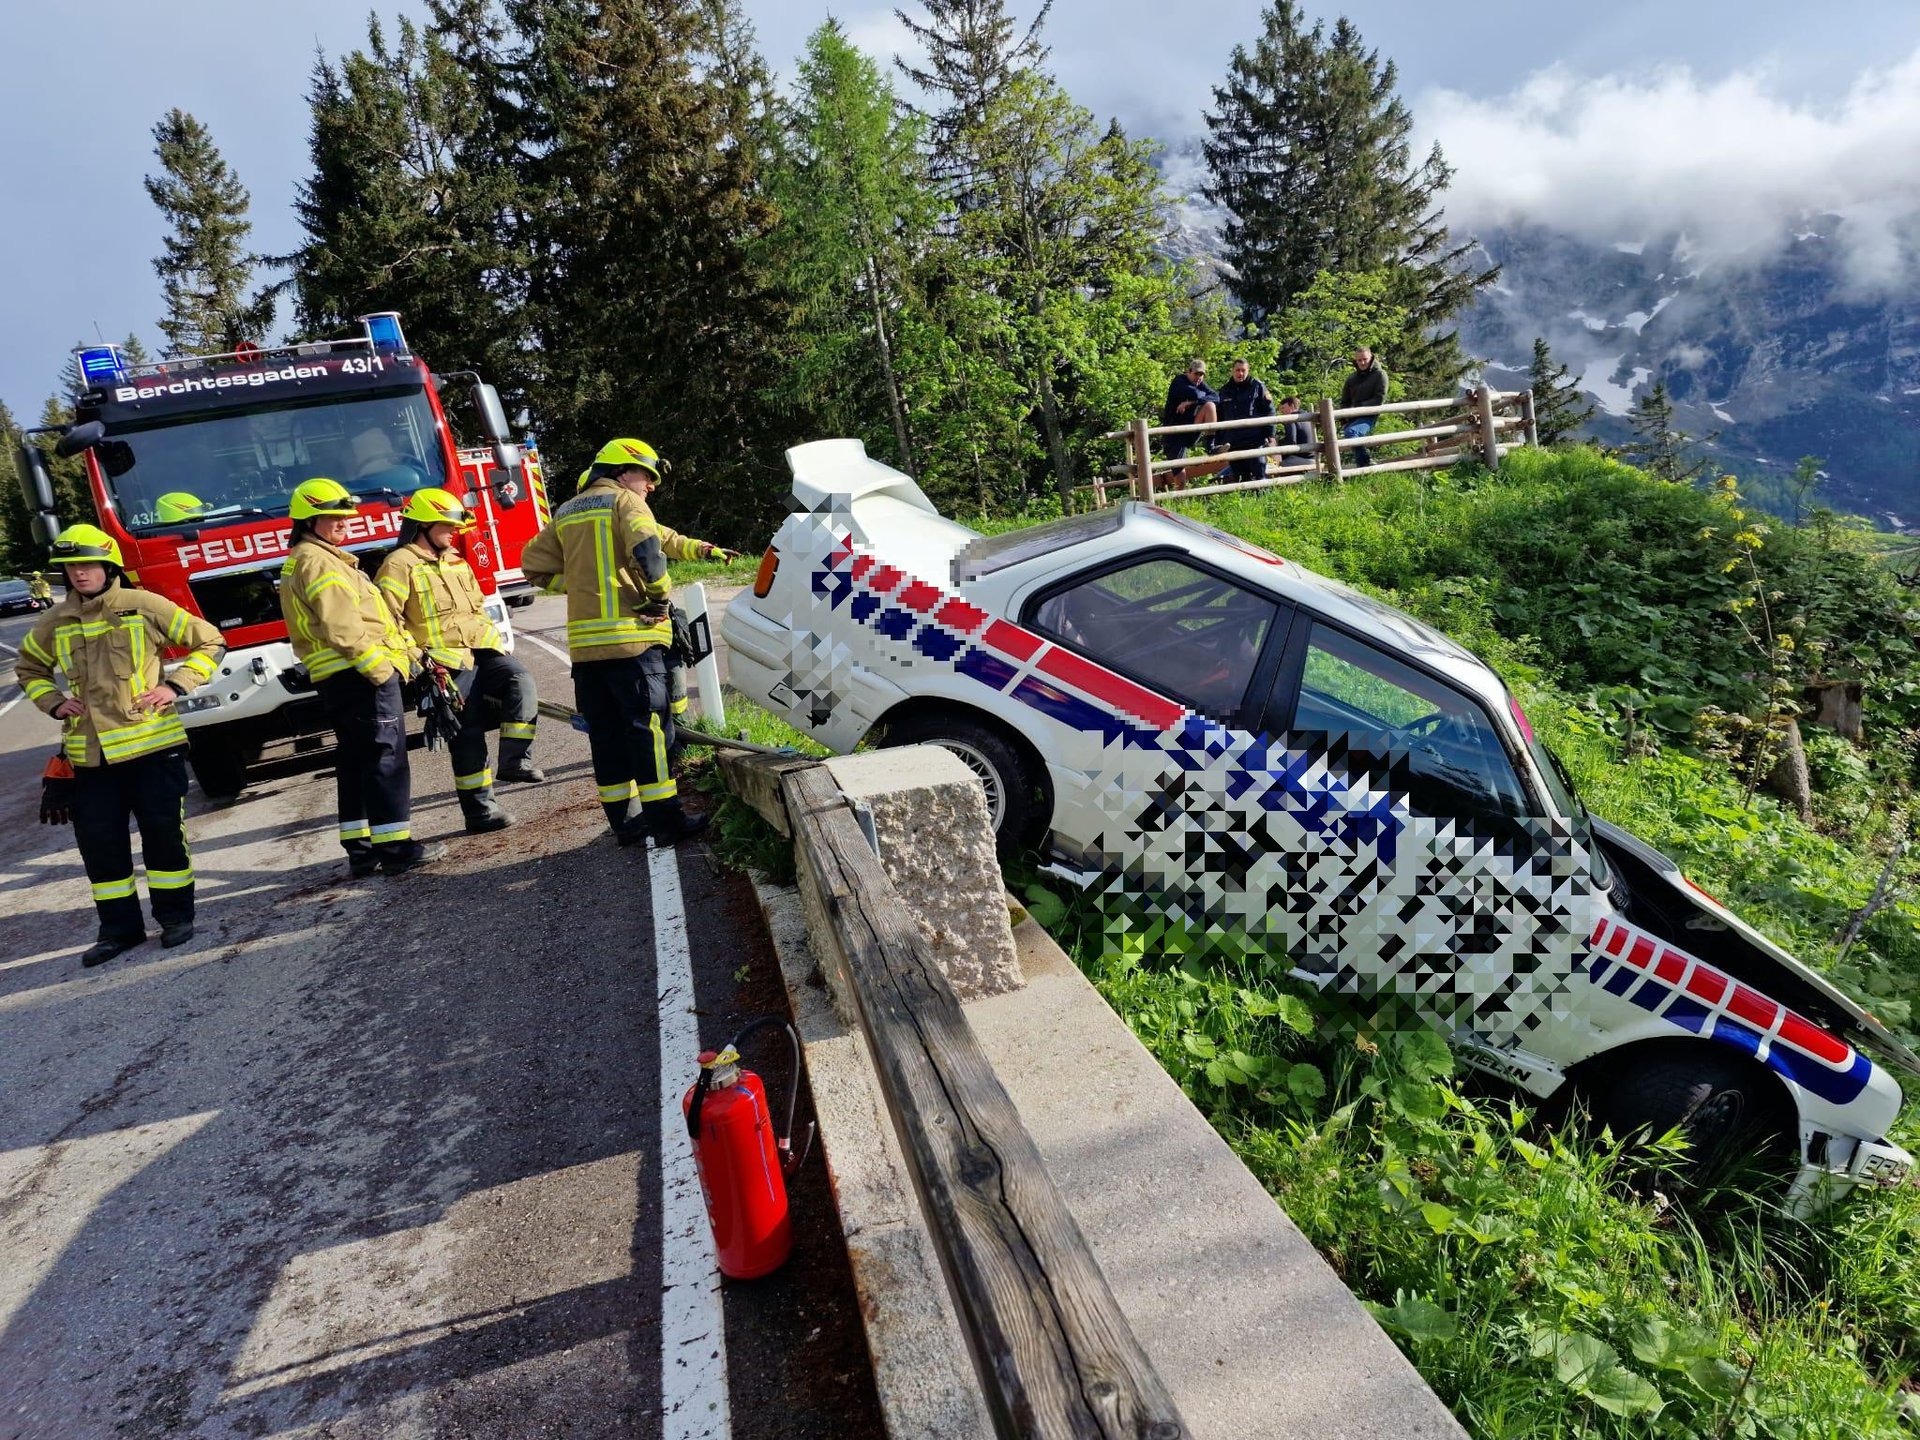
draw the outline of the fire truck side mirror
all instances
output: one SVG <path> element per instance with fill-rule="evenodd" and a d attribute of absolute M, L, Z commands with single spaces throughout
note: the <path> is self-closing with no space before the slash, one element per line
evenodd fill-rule
<path fill-rule="evenodd" d="M 521 448 L 513 442 L 504 408 L 496 389 L 483 381 L 475 381 L 472 392 L 473 403 L 492 447 L 496 466 L 509 476 L 517 475 L 522 463 Z"/>
<path fill-rule="evenodd" d="M 56 454 L 63 457 L 73 456 L 92 448 L 105 438 L 105 425 L 99 421 L 90 421 L 69 427 L 62 435 L 55 447 Z"/>
<path fill-rule="evenodd" d="M 60 528 L 55 508 L 55 499 L 52 480 L 40 448 L 29 439 L 20 436 L 15 445 L 16 472 L 26 507 L 32 517 L 32 529 L 35 540 L 44 545 L 51 545 Z"/>

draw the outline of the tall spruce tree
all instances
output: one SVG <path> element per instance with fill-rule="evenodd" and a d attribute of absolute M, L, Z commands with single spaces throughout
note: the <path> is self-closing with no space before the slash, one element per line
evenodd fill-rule
<path fill-rule="evenodd" d="M 145 187 L 171 228 L 153 265 L 162 282 L 166 313 L 157 324 L 175 352 L 228 352 L 243 342 L 259 342 L 273 321 L 272 294 L 250 295 L 256 260 L 245 248 L 251 229 L 248 192 L 224 161 L 205 126 L 189 114 L 175 107 L 152 128 L 161 173 L 145 177 Z"/>
<path fill-rule="evenodd" d="M 781 318 L 765 276 L 752 259 L 775 214 L 761 189 L 757 150 L 737 129 L 757 101 L 737 88 L 753 68 L 740 51 L 749 41 L 733 0 L 686 6 L 671 0 L 511 0 L 503 7 L 518 38 L 507 74 L 520 104 L 522 216 L 529 266 L 528 339 L 544 353 L 537 407 L 560 459 L 584 463 L 605 439 L 618 434 L 644 435 L 680 466 L 675 513 L 693 528 L 770 521 L 786 486 L 780 436 L 763 401 Z"/>
<path fill-rule="evenodd" d="M 784 137 L 768 176 L 768 194 L 780 211 L 779 224 L 765 237 L 766 265 L 789 303 L 790 327 L 776 386 L 788 411 L 814 420 L 825 433 L 862 436 L 882 454 L 887 450 L 910 473 L 916 469 L 898 353 L 902 311 L 918 302 L 910 284 L 917 254 L 932 227 L 934 208 L 919 147 L 925 124 L 901 110 L 885 72 L 851 44 L 837 21 L 830 20 L 812 35 L 798 72 L 794 97 L 782 114 Z"/>
<path fill-rule="evenodd" d="M 970 208 L 979 166 L 970 146 L 990 107 L 1016 75 L 1039 69 L 1049 52 L 1038 38 L 1053 1 L 1044 0 L 1023 32 L 1006 10 L 1005 0 L 923 0 L 924 19 L 897 8 L 894 14 L 925 50 L 925 62 L 916 66 L 897 60 L 900 69 L 933 103 L 927 114 L 932 174 L 958 210 Z"/>
<path fill-rule="evenodd" d="M 1535 337 L 1528 382 L 1533 395 L 1534 412 L 1539 444 L 1551 446 L 1576 437 L 1596 412 L 1596 406 L 1579 387 L 1583 376 L 1572 376 L 1566 364 L 1556 364 L 1545 339 Z"/>
<path fill-rule="evenodd" d="M 1620 456 L 1662 479 L 1677 484 L 1693 484 L 1710 472 L 1710 463 L 1698 455 L 1697 446 L 1714 436 L 1697 438 L 1677 428 L 1672 401 L 1665 383 L 1662 379 L 1635 401 L 1628 416 L 1637 439 L 1619 448 Z"/>
<path fill-rule="evenodd" d="M 1266 323 L 1323 272 L 1388 271 L 1394 300 L 1410 317 L 1406 332 L 1383 345 L 1385 362 L 1413 389 L 1452 386 L 1467 366 L 1449 321 L 1498 270 L 1473 273 L 1464 264 L 1472 243 L 1455 243 L 1443 222 L 1438 201 L 1452 175 L 1438 146 L 1414 164 L 1409 142 L 1413 118 L 1396 92 L 1397 68 L 1367 47 L 1350 20 L 1308 26 L 1297 0 L 1272 0 L 1252 50 L 1236 45 L 1225 85 L 1216 88 L 1204 149 L 1211 176 L 1202 193 L 1227 210 L 1225 257 L 1236 273 L 1234 292 L 1258 323 Z"/>
<path fill-rule="evenodd" d="M 526 395 L 525 355 L 516 338 L 514 275 L 519 273 L 499 218 L 512 202 L 512 177 L 476 145 L 486 120 L 483 100 L 437 36 L 402 19 L 393 45 L 376 18 L 369 22 L 367 47 L 337 61 L 317 60 L 309 93 L 311 174 L 299 187 L 294 207 L 307 239 L 285 260 L 300 330 L 314 337 L 340 333 L 360 314 L 400 310 L 412 342 L 444 369 L 479 368 L 514 400 Z"/>

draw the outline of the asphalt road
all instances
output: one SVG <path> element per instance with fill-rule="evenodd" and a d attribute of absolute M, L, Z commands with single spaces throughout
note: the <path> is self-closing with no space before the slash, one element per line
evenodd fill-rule
<path fill-rule="evenodd" d="M 670 1129 L 699 1044 L 717 1044 L 744 1018 L 785 1003 L 751 891 L 702 845 L 656 854 L 613 846 L 594 800 L 583 735 L 543 720 L 536 756 L 552 777 L 546 786 L 502 788 L 519 824 L 492 837 L 462 835 L 445 755 L 414 750 L 415 835 L 452 840 L 449 860 L 408 877 L 351 882 L 333 835 L 332 774 L 326 753 L 270 764 L 237 804 L 187 803 L 199 888 L 199 937 L 176 952 L 151 943 L 93 972 L 77 966 L 95 923 L 71 831 L 36 825 L 39 774 L 55 728 L 24 701 L 0 711 L 0 1123 L 0 1437 L 317 1436 L 878 1437 L 881 1433 L 846 1261 L 817 1156 L 795 1185 L 796 1258 L 774 1278 L 716 1288 L 688 1164 Z M 546 696 L 571 701 L 564 663 L 535 644 L 521 647 Z M 560 602 L 543 600 L 514 619 L 562 646 Z M 0 708 L 19 696 L 0 647 Z M 0 621 L 0 646 L 17 647 L 26 620 Z M 784 1095 L 784 1055 L 758 1067 Z"/>

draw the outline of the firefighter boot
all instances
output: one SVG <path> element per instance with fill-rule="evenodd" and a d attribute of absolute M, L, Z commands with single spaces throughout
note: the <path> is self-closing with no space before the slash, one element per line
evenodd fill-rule
<path fill-rule="evenodd" d="M 603 802 L 603 810 L 606 816 L 611 830 L 617 836 L 621 836 L 630 828 L 638 828 L 642 823 L 639 817 L 630 815 L 630 802 L 624 800 L 619 802 Z"/>
<path fill-rule="evenodd" d="M 442 858 L 447 854 L 448 848 L 444 842 L 429 842 L 407 841 L 380 845 L 379 869 L 387 876 L 398 876 Z"/>
<path fill-rule="evenodd" d="M 457 792 L 467 832 L 477 834 L 501 830 L 513 823 L 513 818 L 498 802 L 490 785 L 479 789 Z"/>
<path fill-rule="evenodd" d="M 644 803 L 640 822 L 629 826 L 619 832 L 620 844 L 650 843 L 657 848 L 667 848 L 700 834 L 708 827 L 710 817 L 704 814 L 688 815 L 677 798 Z"/>
<path fill-rule="evenodd" d="M 495 773 L 496 782 L 541 783 L 547 778 L 545 772 L 532 763 L 529 753 L 533 742 L 529 739 L 503 738 L 499 744 L 499 758 Z"/>
<path fill-rule="evenodd" d="M 147 937 L 144 931 L 136 935 L 101 933 L 94 944 L 80 955 L 82 967 L 91 968 L 107 962 L 121 954 L 144 943 Z"/>

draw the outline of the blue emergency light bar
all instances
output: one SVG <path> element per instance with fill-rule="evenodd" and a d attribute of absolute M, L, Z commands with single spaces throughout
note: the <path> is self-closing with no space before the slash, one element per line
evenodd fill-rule
<path fill-rule="evenodd" d="M 125 357 L 118 346 L 109 345 L 98 347 L 83 347 L 76 350 L 83 380 L 89 384 L 116 382 L 122 375 L 126 367 Z"/>
<path fill-rule="evenodd" d="M 375 313 L 358 317 L 360 323 L 364 326 L 368 339 L 376 353 L 407 353 L 407 347 L 398 312 L 387 311 Z"/>

